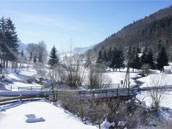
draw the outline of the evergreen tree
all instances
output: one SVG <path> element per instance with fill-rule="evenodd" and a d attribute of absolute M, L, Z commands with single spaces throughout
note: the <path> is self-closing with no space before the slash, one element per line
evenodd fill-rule
<path fill-rule="evenodd" d="M 35 63 L 37 63 L 37 58 L 38 57 L 34 56 L 33 61 Z"/>
<path fill-rule="evenodd" d="M 115 47 L 113 51 L 110 51 L 109 50 L 109 54 L 111 52 L 111 56 L 110 54 L 111 58 L 109 67 L 113 69 L 113 71 L 116 67 L 117 59 L 117 49 Z M 109 57 L 109 59 L 110 59 L 110 58 Z"/>
<path fill-rule="evenodd" d="M 107 52 L 105 50 L 103 53 L 103 62 L 106 64 L 108 61 Z"/>
<path fill-rule="evenodd" d="M 108 61 L 109 62 L 111 62 L 113 57 L 113 52 L 111 48 L 109 48 L 107 53 Z"/>
<path fill-rule="evenodd" d="M 98 57 L 96 62 L 102 64 L 103 62 L 103 58 L 101 49 L 98 54 Z"/>
<path fill-rule="evenodd" d="M 0 20 L 0 43 L 1 41 L 0 49 L 2 53 L 2 61 L 1 61 L 3 65 L 4 66 L 8 67 L 8 61 L 16 62 L 17 61 L 18 47 L 18 38 L 17 34 L 15 30 L 15 27 L 11 19 L 9 18 L 5 19 L 3 16 Z"/>
<path fill-rule="evenodd" d="M 127 57 L 129 61 L 132 55 L 132 46 L 131 47 L 130 45 L 127 53 Z"/>
<path fill-rule="evenodd" d="M 164 68 L 162 67 L 168 65 L 168 59 L 165 48 L 166 47 L 162 46 L 158 54 L 157 61 L 157 67 L 160 71 L 161 70 Z"/>
<path fill-rule="evenodd" d="M 140 69 L 142 65 L 141 63 L 141 59 L 139 58 L 138 53 L 135 53 L 135 54 L 131 59 L 129 63 L 129 65 L 132 69 L 133 67 L 133 72 L 134 70 L 135 69 Z"/>
<path fill-rule="evenodd" d="M 137 53 L 141 53 L 141 51 L 139 47 L 137 47 Z"/>
<path fill-rule="evenodd" d="M 123 63 L 124 59 L 123 52 L 121 49 L 118 49 L 114 48 L 113 52 L 113 56 L 111 57 L 113 57 L 110 64 L 110 68 L 117 69 L 121 69 L 119 68 L 123 67 Z"/>
<path fill-rule="evenodd" d="M 155 65 L 153 56 L 152 49 L 150 49 L 148 53 L 146 58 L 148 59 L 146 59 L 148 64 L 149 64 L 150 68 L 153 69 L 155 68 Z"/>
<path fill-rule="evenodd" d="M 49 64 L 51 66 L 57 65 L 59 61 L 59 60 L 56 53 L 57 52 L 55 46 L 54 46 L 51 51 L 50 55 Z"/>
<path fill-rule="evenodd" d="M 118 57 L 116 68 L 120 69 L 120 68 L 124 66 L 123 61 L 124 63 L 124 57 L 122 49 L 119 49 L 117 52 L 117 59 Z"/>
<path fill-rule="evenodd" d="M 147 60 L 147 55 L 145 51 L 142 53 L 141 59 L 141 63 L 144 64 L 148 63 Z"/>

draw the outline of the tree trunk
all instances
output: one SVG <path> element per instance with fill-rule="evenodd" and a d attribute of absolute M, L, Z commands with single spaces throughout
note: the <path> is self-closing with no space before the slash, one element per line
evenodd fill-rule
<path fill-rule="evenodd" d="M 98 123 L 99 129 L 101 129 L 101 123 Z"/>

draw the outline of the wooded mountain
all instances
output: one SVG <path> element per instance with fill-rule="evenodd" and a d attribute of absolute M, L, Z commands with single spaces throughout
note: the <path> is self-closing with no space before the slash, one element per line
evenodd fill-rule
<path fill-rule="evenodd" d="M 113 34 L 97 45 L 91 50 L 88 52 L 94 53 L 98 53 L 99 50 L 106 50 L 111 47 L 111 48 L 118 47 L 124 48 L 123 49 L 126 54 L 129 47 L 129 46 L 138 47 L 142 49 L 146 48 L 145 47 L 149 48 L 153 48 L 153 51 L 156 52 L 158 48 L 158 44 L 161 44 L 165 46 L 170 60 L 172 60 L 172 13 L 172 6 L 169 7 L 164 9 L 162 9 L 151 15 L 126 26 L 118 32 Z"/>

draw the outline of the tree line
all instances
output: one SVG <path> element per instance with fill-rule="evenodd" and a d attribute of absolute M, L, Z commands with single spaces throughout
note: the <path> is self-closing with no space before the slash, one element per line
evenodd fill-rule
<path fill-rule="evenodd" d="M 131 46 L 128 48 L 126 60 L 128 60 L 128 64 L 130 68 L 136 69 L 140 69 L 144 66 L 146 65 L 150 68 L 152 69 L 156 69 L 163 70 L 163 66 L 167 66 L 168 64 L 168 57 L 166 51 L 165 46 L 161 45 L 163 44 L 158 44 L 158 53 L 156 53 L 154 54 L 152 49 L 150 48 L 151 49 L 144 48 L 142 51 L 141 49 L 137 47 L 133 47 Z M 102 64 L 113 69 L 119 69 L 123 67 L 125 67 L 124 62 L 125 61 L 123 51 L 121 48 L 114 48 L 112 51 L 112 48 L 107 49 L 109 50 L 100 50 L 98 54 L 98 57 L 96 63 Z"/>
<path fill-rule="evenodd" d="M 42 64 L 46 63 L 48 54 L 46 44 L 44 41 L 40 41 L 39 43 L 31 43 L 27 45 L 27 51 L 29 55 L 28 60 L 32 63 L 42 63 Z"/>
<path fill-rule="evenodd" d="M 113 70 L 117 69 L 121 69 L 119 68 L 124 67 L 124 58 L 123 51 L 120 47 L 119 49 L 116 48 L 112 49 L 110 48 L 106 51 L 105 49 L 104 51 L 100 50 L 98 54 L 98 57 L 96 63 L 101 64 L 103 64 L 113 69 Z"/>
<path fill-rule="evenodd" d="M 0 20 L 0 63 L 2 66 L 3 67 L 8 67 L 9 61 L 14 62 L 18 61 L 17 60 L 18 50 L 18 37 L 15 26 L 14 24 L 10 18 L 4 18 L 3 16 Z"/>

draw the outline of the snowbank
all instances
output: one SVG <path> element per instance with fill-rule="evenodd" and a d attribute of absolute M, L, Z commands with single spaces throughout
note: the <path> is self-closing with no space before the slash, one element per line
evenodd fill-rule
<path fill-rule="evenodd" d="M 142 87 L 155 86 L 159 86 L 172 85 L 172 74 L 158 73 L 160 74 L 151 74 L 145 77 L 139 79 L 137 80 L 142 82 L 144 83 L 140 86 Z"/>
<path fill-rule="evenodd" d="M 24 90 L 30 90 L 35 89 L 40 90 L 42 86 L 34 82 L 32 83 L 31 84 L 26 82 L 27 79 L 30 79 L 35 77 L 36 76 L 36 72 L 34 68 L 32 67 L 28 68 L 27 70 L 27 68 L 21 69 L 19 73 L 18 74 L 13 71 L 11 71 L 9 70 L 6 75 L 6 78 L 4 79 L 9 80 L 10 83 L 5 84 L 5 88 L 2 89 L 2 87 L 0 90 L 4 90 L 5 89 L 13 91 Z"/>
<path fill-rule="evenodd" d="M 0 112 L 0 128 L 3 129 L 48 129 L 97 129 L 97 127 L 83 124 L 79 119 L 65 112 L 62 108 L 58 107 L 55 106 L 47 102 L 43 101 L 38 101 L 36 102 L 30 102 L 18 104 L 14 104 L 9 108 L 10 107 L 5 107 L 4 106 L 3 111 Z M 38 119 L 34 119 L 37 120 L 45 120 L 43 121 L 34 121 L 34 123 L 29 123 L 27 122 L 28 116 L 28 114 L 32 114 L 33 115 L 29 118 L 33 120 L 35 115 Z"/>
<path fill-rule="evenodd" d="M 162 99 L 160 105 L 162 107 L 168 108 L 172 109 L 172 101 L 171 103 L 172 97 L 172 91 L 170 90 L 168 91 L 167 91 L 163 93 L 162 94 Z M 137 98 L 138 99 L 144 103 L 145 105 L 146 106 L 151 107 L 152 100 L 150 96 L 150 92 L 144 91 L 146 92 L 142 92 L 136 96 Z"/>

